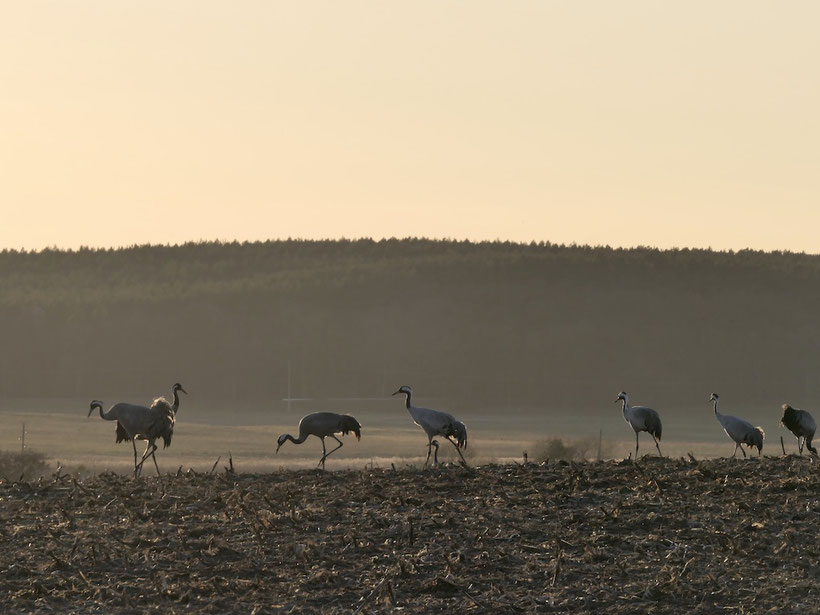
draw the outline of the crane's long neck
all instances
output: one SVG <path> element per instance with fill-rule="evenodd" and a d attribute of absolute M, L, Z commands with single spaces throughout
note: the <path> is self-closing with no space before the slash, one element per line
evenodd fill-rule
<path fill-rule="evenodd" d="M 412 393 L 408 392 L 405 392 L 406 398 L 406 407 L 409 411 L 411 408 L 411 399 Z"/>
<path fill-rule="evenodd" d="M 176 414 L 178 410 L 180 402 L 179 393 L 178 389 L 174 388 L 173 391 L 173 396 L 174 396 L 172 408 L 174 414 Z"/>
<path fill-rule="evenodd" d="M 622 404 L 622 409 L 625 420 L 626 419 L 629 408 L 628 402 L 626 398 L 621 398 Z"/>
<path fill-rule="evenodd" d="M 103 410 L 103 406 L 98 404 L 99 413 L 102 419 L 107 420 L 117 420 L 116 413 L 111 412 L 114 407 L 110 408 L 107 412 Z"/>
<path fill-rule="evenodd" d="M 722 416 L 718 411 L 718 403 L 719 403 L 718 399 L 712 399 L 712 400 L 714 407 L 714 411 L 715 415 L 718 419 Z"/>
<path fill-rule="evenodd" d="M 305 441 L 309 434 L 305 433 L 301 433 L 298 439 L 289 434 L 284 434 L 283 438 L 286 440 L 289 440 L 295 444 L 300 444 Z"/>

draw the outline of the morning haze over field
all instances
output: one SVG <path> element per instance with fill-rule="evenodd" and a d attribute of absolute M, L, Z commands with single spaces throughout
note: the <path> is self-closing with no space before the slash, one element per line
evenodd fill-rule
<path fill-rule="evenodd" d="M 109 423 L 84 418 L 90 400 L 147 402 L 180 380 L 188 390 L 167 464 L 207 463 L 229 451 L 269 464 L 277 435 L 311 410 L 354 412 L 366 426 L 362 443 L 345 446 L 338 456 L 419 456 L 427 442 L 392 392 L 405 383 L 414 386 L 418 403 L 452 411 L 468 423 L 474 455 L 507 459 L 545 437 L 605 439 L 613 456 L 626 456 L 633 435 L 613 401 L 620 390 L 662 412 L 669 453 L 727 454 L 731 446 L 710 413 L 709 394 L 719 391 L 724 407 L 763 425 L 775 445 L 780 403 L 819 407 L 818 349 L 820 149 L 817 3 L 733 2 L 673 6 L 651 2 L 372 2 L 105 3 L 80 0 L 71 4 L 17 3 L 0 9 L 0 131 L 0 205 L 0 449 L 17 448 L 25 421 L 29 445 L 75 463 L 127 464 L 129 451 L 114 445 Z M 312 452 L 288 447 L 275 462 Z"/>
<path fill-rule="evenodd" d="M 0 386 L 4 415 L 0 448 L 16 447 L 22 420 L 30 425 L 29 445 L 52 446 L 67 459 L 93 461 L 88 449 L 127 463 L 128 450 L 114 447 L 111 423 L 84 419 L 89 400 L 146 402 L 180 380 L 191 394 L 182 400 L 175 444 L 162 457 L 183 463 L 238 451 L 246 463 L 271 463 L 276 433 L 294 429 L 300 415 L 317 410 L 351 411 L 365 426 L 362 444 L 348 443 L 341 456 L 421 456 L 426 440 L 393 393 L 401 384 L 412 384 L 420 404 L 451 410 L 471 427 L 473 453 L 491 458 L 517 456 L 541 437 L 605 438 L 629 442 L 632 434 L 613 401 L 620 389 L 663 412 L 667 453 L 729 454 L 731 446 L 713 417 L 708 395 L 719 390 L 725 406 L 759 423 L 777 440 L 780 403 L 812 408 L 820 397 L 818 349 L 820 337 L 815 308 L 820 302 L 820 256 L 781 253 L 567 247 L 550 244 L 478 243 L 406 239 L 382 241 L 283 241 L 243 244 L 200 243 L 166 247 L 0 254 L 0 335 Z M 316 452 L 307 445 L 281 452 L 275 461 Z M 618 445 L 610 454 L 626 456 L 629 444 Z"/>

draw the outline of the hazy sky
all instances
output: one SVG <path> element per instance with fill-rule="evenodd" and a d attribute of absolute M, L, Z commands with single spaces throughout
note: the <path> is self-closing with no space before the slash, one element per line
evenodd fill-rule
<path fill-rule="evenodd" d="M 623 245 L 742 247 L 820 252 L 820 1 L 485 1 L 265 1 L 27 0 L 0 4 L 0 247 L 26 248 L 175 243 L 184 240 L 418 236 Z"/>

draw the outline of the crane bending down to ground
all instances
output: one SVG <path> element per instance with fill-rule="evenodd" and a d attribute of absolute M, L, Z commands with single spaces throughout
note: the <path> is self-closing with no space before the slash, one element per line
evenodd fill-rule
<path fill-rule="evenodd" d="M 734 458 L 739 447 L 745 458 L 747 455 L 741 445 L 758 448 L 759 456 L 761 455 L 765 434 L 762 428 L 754 426 L 746 420 L 730 415 L 725 415 L 718 412 L 719 396 L 717 393 L 713 393 L 709 399 L 714 405 L 714 412 L 717 419 L 723 427 L 725 432 L 736 444 L 733 456 Z"/>
<path fill-rule="evenodd" d="M 345 435 L 352 431 L 359 441 L 361 437 L 361 424 L 351 415 L 328 412 L 318 412 L 304 416 L 299 423 L 299 437 L 295 438 L 289 434 L 283 434 L 279 436 L 276 454 L 285 442 L 289 440 L 295 444 L 301 444 L 311 435 L 318 437 L 322 441 L 323 454 L 319 462 L 322 468 L 325 469 L 325 461 L 328 456 L 344 445 L 335 434 L 339 433 Z M 329 452 L 325 448 L 325 437 L 331 437 L 338 442 L 338 446 Z"/>
<path fill-rule="evenodd" d="M 88 417 L 96 407 L 104 420 L 116 420 L 116 443 L 131 440 L 134 453 L 134 473 L 135 477 L 139 476 L 144 462 L 150 455 L 153 459 L 159 477 L 160 473 L 155 455 L 157 448 L 155 441 L 161 437 L 166 448 L 170 445 L 175 423 L 175 416 L 179 406 L 178 390 L 187 393 L 180 384 L 176 383 L 172 389 L 174 396 L 173 406 L 165 399 L 161 397 L 154 400 L 151 407 L 126 403 L 118 403 L 111 407 L 107 412 L 103 410 L 103 402 L 97 400 L 91 401 Z M 137 459 L 137 452 L 135 443 L 137 439 L 147 441 L 146 449 L 139 463 Z"/>
<path fill-rule="evenodd" d="M 794 408 L 787 404 L 783 404 L 782 407 L 783 412 L 781 424 L 790 430 L 797 439 L 799 451 L 801 456 L 804 444 L 813 455 L 818 456 L 817 449 L 812 446 L 812 442 L 816 429 L 816 424 L 814 419 L 810 413 L 804 410 Z"/>
<path fill-rule="evenodd" d="M 661 451 L 659 447 L 659 442 L 662 436 L 662 424 L 658 413 L 654 410 L 650 408 L 642 406 L 629 406 L 629 399 L 627 393 L 622 391 L 614 402 L 623 401 L 623 414 L 625 419 L 635 431 L 636 441 L 635 459 L 637 460 L 638 456 L 639 442 L 639 431 L 646 431 L 652 436 L 659 454 L 662 457 Z"/>
<path fill-rule="evenodd" d="M 466 426 L 451 415 L 445 412 L 412 406 L 412 388 L 408 386 L 402 386 L 392 395 L 404 394 L 406 398 L 406 406 L 416 424 L 424 430 L 428 437 L 428 451 L 425 465 L 429 463 L 432 447 L 434 446 L 433 437 L 437 435 L 442 436 L 454 446 L 460 457 L 463 465 L 467 465 L 460 449 L 467 447 L 467 433 Z M 438 446 L 435 442 L 436 450 L 434 464 L 437 463 Z"/>

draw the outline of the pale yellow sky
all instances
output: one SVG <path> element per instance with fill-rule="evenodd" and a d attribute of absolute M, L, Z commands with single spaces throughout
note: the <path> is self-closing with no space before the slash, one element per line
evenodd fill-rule
<path fill-rule="evenodd" d="M 421 236 L 572 243 L 774 249 L 820 252 L 820 3 L 812 1 L 533 1 L 264 1 L 28 0 L 0 4 L 0 248 L 103 246 L 209 239 L 236 239 Z"/>

